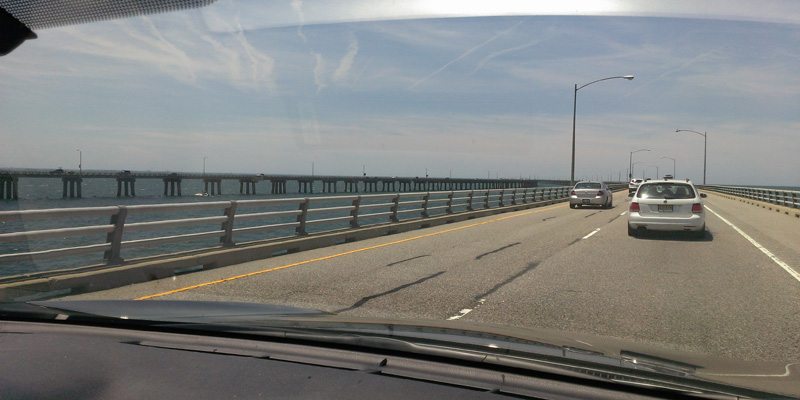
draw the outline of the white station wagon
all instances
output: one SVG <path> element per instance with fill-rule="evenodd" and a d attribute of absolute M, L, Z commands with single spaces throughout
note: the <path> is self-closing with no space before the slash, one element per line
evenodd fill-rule
<path fill-rule="evenodd" d="M 659 231 L 689 231 L 696 238 L 703 238 L 705 234 L 705 213 L 702 199 L 705 195 L 699 193 L 691 181 L 663 180 L 643 181 L 632 196 L 628 214 L 628 236 L 637 236 L 639 232 L 646 230 Z"/>

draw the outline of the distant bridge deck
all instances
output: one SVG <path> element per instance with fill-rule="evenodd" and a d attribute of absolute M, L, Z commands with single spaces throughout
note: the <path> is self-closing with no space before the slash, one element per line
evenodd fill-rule
<path fill-rule="evenodd" d="M 49 178 L 61 179 L 63 183 L 62 197 L 79 198 L 83 197 L 82 186 L 83 179 L 117 179 L 117 197 L 136 197 L 135 183 L 137 179 L 161 179 L 164 183 L 164 196 L 183 196 L 181 181 L 191 179 L 204 181 L 204 194 L 213 195 L 221 195 L 222 180 L 239 181 L 239 194 L 244 195 L 257 194 L 257 182 L 269 181 L 269 194 L 285 194 L 291 192 L 286 182 L 296 182 L 297 193 L 314 193 L 315 185 L 321 186 L 321 193 L 367 193 L 405 191 L 508 189 L 568 185 L 569 181 L 559 180 L 519 179 L 499 179 L 432 177 L 362 176 L 261 174 L 205 173 L 111 171 L 68 171 L 59 169 L 50 171 L 12 170 L 0 171 L 0 199 L 19 199 L 18 182 L 20 178 Z"/>

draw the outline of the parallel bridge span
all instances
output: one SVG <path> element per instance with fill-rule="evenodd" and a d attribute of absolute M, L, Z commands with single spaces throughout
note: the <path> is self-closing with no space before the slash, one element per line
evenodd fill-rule
<path fill-rule="evenodd" d="M 135 183 L 137 179 L 161 179 L 164 183 L 163 196 L 183 196 L 182 181 L 187 179 L 202 180 L 204 184 L 204 195 L 220 195 L 223 180 L 239 181 L 239 194 L 244 195 L 257 194 L 257 183 L 265 181 L 269 183 L 269 194 L 288 194 L 291 190 L 287 182 L 296 182 L 297 194 L 314 193 L 314 186 L 321 186 L 323 193 L 368 193 L 401 191 L 410 192 L 457 190 L 515 189 L 528 187 L 569 185 L 569 181 L 561 180 L 514 179 L 480 179 L 460 178 L 355 176 L 236 174 L 151 172 L 111 171 L 86 171 L 78 173 L 59 169 L 50 172 L 18 170 L 0 171 L 0 199 L 19 199 L 18 183 L 20 178 L 42 178 L 61 179 L 63 183 L 62 198 L 81 198 L 83 195 L 81 187 L 84 179 L 117 179 L 117 197 L 136 197 Z"/>

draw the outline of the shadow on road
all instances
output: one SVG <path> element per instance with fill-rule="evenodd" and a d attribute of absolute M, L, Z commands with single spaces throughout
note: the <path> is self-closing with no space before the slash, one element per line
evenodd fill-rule
<path fill-rule="evenodd" d="M 678 241 L 703 242 L 711 242 L 714 238 L 713 234 L 710 230 L 706 229 L 703 238 L 695 238 L 691 232 L 671 232 L 649 231 L 640 231 L 636 238 L 643 240 L 655 240 Z"/>

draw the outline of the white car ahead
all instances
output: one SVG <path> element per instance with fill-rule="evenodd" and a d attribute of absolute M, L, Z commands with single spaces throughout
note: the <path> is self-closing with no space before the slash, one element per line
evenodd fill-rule
<path fill-rule="evenodd" d="M 592 205 L 600 206 L 603 208 L 611 208 L 613 205 L 613 195 L 611 191 L 604 182 L 586 182 L 582 181 L 577 183 L 570 193 L 570 207 L 573 208 Z"/>
<path fill-rule="evenodd" d="M 689 231 L 696 238 L 703 238 L 705 234 L 705 213 L 702 199 L 705 195 L 699 193 L 691 181 L 665 180 L 649 180 L 641 183 L 636 191 L 632 196 L 628 214 L 628 236 L 637 236 L 639 232 L 646 230 L 659 231 Z"/>
<path fill-rule="evenodd" d="M 628 188 L 629 186 L 629 193 L 635 192 L 640 184 L 645 180 L 641 179 L 633 178 L 629 183 Z"/>

